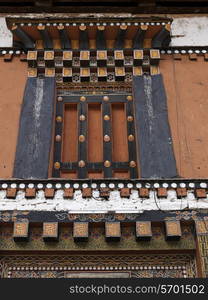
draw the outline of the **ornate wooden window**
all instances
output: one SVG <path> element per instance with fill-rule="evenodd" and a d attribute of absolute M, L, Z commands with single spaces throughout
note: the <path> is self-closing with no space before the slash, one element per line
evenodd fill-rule
<path fill-rule="evenodd" d="M 138 178 L 137 162 L 136 139 L 135 134 L 133 104 L 133 99 L 131 94 L 123 92 L 96 94 L 81 94 L 63 95 L 57 97 L 55 135 L 54 156 L 53 177 L 80 178 Z"/>

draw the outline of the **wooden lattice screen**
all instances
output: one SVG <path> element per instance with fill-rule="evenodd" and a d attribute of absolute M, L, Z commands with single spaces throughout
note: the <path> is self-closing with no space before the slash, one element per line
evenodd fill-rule
<path fill-rule="evenodd" d="M 56 111 L 56 117 L 54 155 L 53 177 L 60 178 L 58 177 L 77 178 L 96 178 L 91 175 L 97 173 L 97 178 L 112 178 L 118 177 L 119 172 L 123 173 L 122 177 L 131 178 L 138 178 L 135 132 L 133 108 L 133 99 L 131 95 L 127 94 L 108 94 L 106 95 L 84 95 L 60 96 L 57 98 Z M 92 111 L 93 109 L 97 111 L 95 120 Z M 100 130 L 100 133 L 96 135 L 95 132 Z M 92 151 L 95 154 L 93 159 Z"/>

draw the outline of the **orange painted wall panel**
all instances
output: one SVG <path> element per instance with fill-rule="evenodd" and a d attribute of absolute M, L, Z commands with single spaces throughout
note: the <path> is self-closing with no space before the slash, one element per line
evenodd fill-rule
<path fill-rule="evenodd" d="M 164 55 L 160 63 L 160 69 L 163 76 L 167 96 L 168 112 L 170 125 L 172 134 L 174 151 L 176 159 L 178 172 L 181 177 L 194 178 L 204 178 L 208 177 L 208 62 L 204 61 L 203 57 L 198 57 L 197 61 L 191 61 L 188 56 L 182 54 L 182 60 L 174 60 L 170 55 Z"/>
<path fill-rule="evenodd" d="M 24 90 L 27 77 L 27 64 L 23 62 L 20 62 L 19 58 L 13 58 L 12 62 L 4 62 L 3 58 L 0 58 L 0 178 L 11 178 L 13 171 L 13 166 L 15 157 L 17 138 L 18 136 L 19 120 L 23 98 Z"/>

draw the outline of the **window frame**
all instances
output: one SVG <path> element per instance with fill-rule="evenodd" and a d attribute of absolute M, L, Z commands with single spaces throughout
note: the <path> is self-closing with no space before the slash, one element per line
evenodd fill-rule
<path fill-rule="evenodd" d="M 54 154 L 53 158 L 54 162 L 53 167 L 52 176 L 56 178 L 61 178 L 61 171 L 65 172 L 69 172 L 69 179 L 70 177 L 70 171 L 77 171 L 77 179 L 88 179 L 88 170 L 102 171 L 104 176 L 99 179 L 114 179 L 113 174 L 113 170 L 124 170 L 129 172 L 129 179 L 133 179 L 138 178 L 138 165 L 137 161 L 138 159 L 136 141 L 135 128 L 136 124 L 135 123 L 133 101 L 132 93 L 122 92 L 106 92 L 105 93 L 91 94 L 84 94 L 80 93 L 68 95 L 63 94 L 63 95 L 57 97 L 56 107 L 55 128 L 54 150 Z M 103 161 L 97 162 L 88 162 L 87 151 L 87 120 L 88 104 L 94 104 L 101 104 L 103 139 L 105 135 L 110 136 L 110 141 L 106 142 L 103 140 Z M 76 104 L 78 114 L 77 118 L 78 124 L 78 137 L 82 135 L 86 137 L 84 141 L 79 141 L 79 137 L 77 140 L 78 146 L 78 160 L 73 162 L 63 162 L 62 160 L 63 138 L 62 140 L 64 123 L 64 110 L 66 104 Z M 112 161 L 112 130 L 111 105 L 124 103 L 126 114 L 127 137 L 128 151 L 128 161 L 122 162 L 116 161 Z M 80 115 L 85 115 L 86 117 L 84 121 L 80 121 Z M 109 120 L 105 120 L 104 116 L 109 115 Z"/>

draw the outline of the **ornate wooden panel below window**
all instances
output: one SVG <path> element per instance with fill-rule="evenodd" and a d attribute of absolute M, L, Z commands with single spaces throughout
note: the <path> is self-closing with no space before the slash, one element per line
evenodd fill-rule
<path fill-rule="evenodd" d="M 141 253 L 133 254 L 123 254 L 120 251 L 120 254 L 92 255 L 93 254 L 67 255 L 11 255 L 0 257 L 0 278 L 99 278 L 124 278 L 128 277 L 149 278 L 155 277 L 172 278 L 192 278 L 197 276 L 195 257 L 190 254 L 148 254 L 142 255 Z"/>

